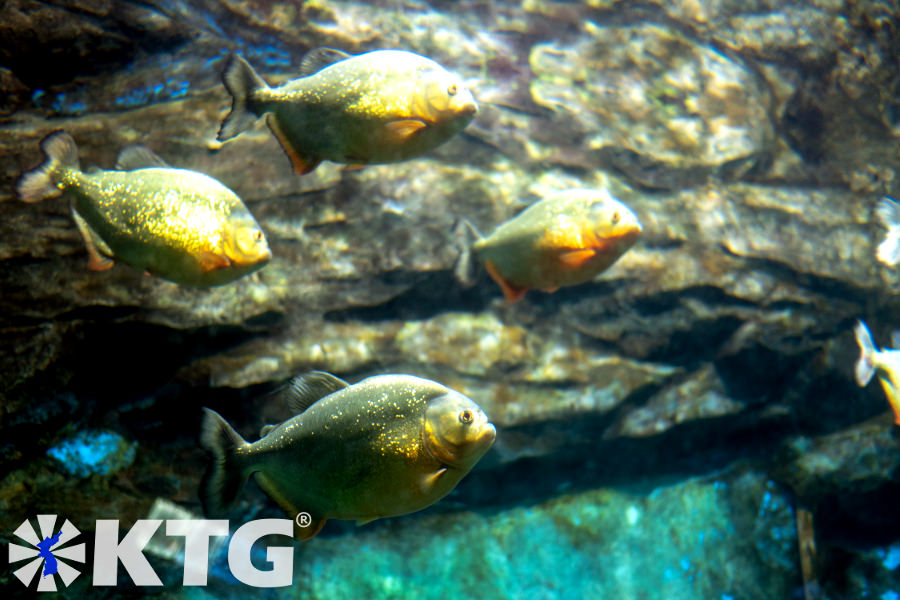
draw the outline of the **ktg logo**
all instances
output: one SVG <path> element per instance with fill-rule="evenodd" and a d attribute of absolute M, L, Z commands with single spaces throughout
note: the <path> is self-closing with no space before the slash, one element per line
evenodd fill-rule
<path fill-rule="evenodd" d="M 96 586 L 115 586 L 120 562 L 136 586 L 159 586 L 164 585 L 143 553 L 144 548 L 165 521 L 165 535 L 184 538 L 183 586 L 206 586 L 208 577 L 211 538 L 229 536 L 229 524 L 226 520 L 179 519 L 145 519 L 137 521 L 120 540 L 118 520 L 97 520 L 95 529 L 92 584 Z M 12 572 L 25 586 L 31 586 L 38 572 L 36 591 L 57 591 L 57 577 L 68 587 L 80 574 L 80 570 L 68 562 L 85 563 L 85 543 L 68 544 L 81 533 L 68 519 L 56 530 L 57 515 L 37 515 L 39 535 L 27 519 L 13 533 L 30 546 L 9 543 L 9 562 L 13 564 L 29 561 Z M 271 546 L 266 549 L 266 560 L 272 564 L 272 569 L 262 570 L 253 565 L 250 557 L 253 544 L 266 535 L 281 535 L 293 539 L 293 521 L 286 519 L 260 519 L 245 523 L 234 532 L 228 544 L 228 564 L 230 572 L 238 581 L 253 587 L 281 587 L 291 585 L 293 574 L 293 546 Z"/>

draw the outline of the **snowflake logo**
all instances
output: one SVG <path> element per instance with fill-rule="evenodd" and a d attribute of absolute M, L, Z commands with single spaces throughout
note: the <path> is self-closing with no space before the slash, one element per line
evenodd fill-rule
<path fill-rule="evenodd" d="M 32 559 L 13 573 L 24 585 L 29 586 L 37 573 L 41 571 L 37 585 L 37 591 L 57 591 L 56 577 L 60 578 L 67 588 L 81 572 L 60 559 L 83 563 L 85 559 L 85 544 L 82 543 L 67 547 L 63 547 L 80 533 L 67 518 L 59 530 L 53 530 L 58 515 L 37 515 L 40 538 L 29 521 L 25 520 L 13 534 L 27 542 L 31 547 L 22 546 L 10 543 L 9 548 L 9 564 Z"/>

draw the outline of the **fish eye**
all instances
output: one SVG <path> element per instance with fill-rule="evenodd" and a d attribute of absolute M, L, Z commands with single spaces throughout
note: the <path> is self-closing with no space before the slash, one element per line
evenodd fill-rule
<path fill-rule="evenodd" d="M 254 241 L 259 242 L 261 242 L 263 238 L 263 234 L 261 230 L 256 230 L 255 234 L 254 235 Z"/>
<path fill-rule="evenodd" d="M 458 89 L 456 84 L 452 84 L 448 87 L 447 91 L 448 95 L 453 96 L 454 96 L 458 93 Z"/>
<path fill-rule="evenodd" d="M 462 410 L 459 415 L 459 420 L 462 424 L 467 425 L 473 422 L 473 416 L 471 410 Z"/>
<path fill-rule="evenodd" d="M 620 220 L 620 213 L 617 211 L 613 213 L 611 221 L 612 221 L 612 224 L 617 224 Z"/>

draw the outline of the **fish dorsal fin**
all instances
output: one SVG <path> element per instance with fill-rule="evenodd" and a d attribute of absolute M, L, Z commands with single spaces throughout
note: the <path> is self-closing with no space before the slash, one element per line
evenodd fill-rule
<path fill-rule="evenodd" d="M 284 392 L 289 409 L 298 415 L 303 412 L 310 406 L 320 399 L 349 385 L 348 383 L 337 377 L 328 373 L 320 371 L 314 371 L 306 374 L 297 376 L 290 380 Z"/>
<path fill-rule="evenodd" d="M 118 170 L 127 171 L 148 168 L 171 168 L 164 160 L 147 148 L 143 146 L 131 146 L 123 149 L 119 155 L 115 167 Z"/>
<path fill-rule="evenodd" d="M 311 75 L 323 69 L 336 63 L 351 57 L 351 55 L 347 53 L 337 49 L 326 47 L 320 47 L 310 50 L 304 57 L 300 66 L 300 76 L 303 77 Z"/>

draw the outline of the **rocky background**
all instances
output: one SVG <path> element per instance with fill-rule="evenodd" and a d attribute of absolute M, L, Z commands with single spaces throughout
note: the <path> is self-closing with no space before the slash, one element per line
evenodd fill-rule
<path fill-rule="evenodd" d="M 64 515 L 86 532 L 96 518 L 144 519 L 159 498 L 199 514 L 197 488 L 206 460 L 196 441 L 202 405 L 216 408 L 252 440 L 260 425 L 288 416 L 264 395 L 294 373 L 323 368 L 353 382 L 374 373 L 405 372 L 434 378 L 475 398 L 498 427 L 497 444 L 452 495 L 424 513 L 364 526 L 334 522 L 298 551 L 294 585 L 283 596 L 327 598 L 554 597 L 729 598 L 897 598 L 900 587 L 900 494 L 897 431 L 880 387 L 857 388 L 851 371 L 858 354 L 851 328 L 861 317 L 885 346 L 900 314 L 900 274 L 873 258 L 884 231 L 873 215 L 878 198 L 900 192 L 900 5 L 897 0 L 512 2 L 268 2 L 261 0 L 7 0 L 0 9 L 0 534 L 7 543 L 22 520 L 42 512 Z M 219 79 L 225 56 L 239 50 L 273 85 L 292 78 L 305 51 L 324 44 L 353 52 L 397 47 L 425 54 L 465 77 L 482 109 L 464 133 L 421 160 L 351 171 L 330 163 L 298 178 L 263 123 L 222 146 L 213 139 L 231 101 Z M 175 166 L 199 170 L 218 178 L 244 198 L 266 232 L 275 259 L 258 274 L 210 291 L 182 288 L 119 265 L 104 273 L 89 272 L 85 250 L 63 199 L 25 206 L 13 196 L 17 175 L 40 162 L 40 137 L 61 127 L 74 135 L 84 165 L 111 168 L 121 147 L 143 143 Z M 472 289 L 454 281 L 454 222 L 465 216 L 486 232 L 547 193 L 573 186 L 607 186 L 637 213 L 646 231 L 636 246 L 596 282 L 509 305 L 483 272 Z M 275 505 L 249 485 L 240 516 L 281 516 Z M 156 551 L 154 564 L 167 583 L 177 587 L 182 572 L 170 553 Z M 226 573 L 192 596 L 246 593 Z M 9 594 L 27 593 L 9 568 L 0 577 Z M 84 575 L 66 593 L 101 595 Z"/>

